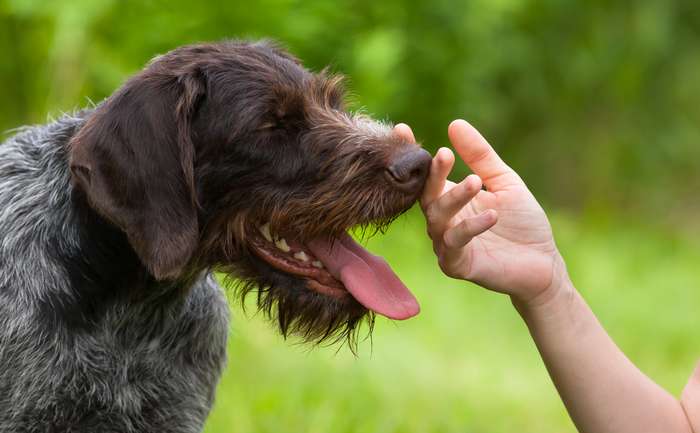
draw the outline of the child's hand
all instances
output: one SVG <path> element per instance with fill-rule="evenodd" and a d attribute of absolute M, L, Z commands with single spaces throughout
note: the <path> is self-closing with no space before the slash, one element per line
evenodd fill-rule
<path fill-rule="evenodd" d="M 675 433 L 697 432 L 700 425 L 700 373 L 696 373 L 684 392 L 682 403 L 645 376 L 615 345 L 568 278 L 564 263 L 555 245 L 549 223 L 544 212 L 518 175 L 502 161 L 478 131 L 463 120 L 456 120 L 449 127 L 450 140 L 458 153 L 475 174 L 456 185 L 446 179 L 454 163 L 454 155 L 447 149 L 440 149 L 433 160 L 429 177 L 421 201 L 440 266 L 447 275 L 472 281 L 492 290 L 508 294 L 527 325 L 555 385 L 579 432 L 616 433 L 660 432 Z M 406 125 L 397 125 L 396 132 L 413 141 L 412 133 Z M 482 179 L 488 191 L 481 190 Z"/>
<path fill-rule="evenodd" d="M 433 159 L 430 174 L 421 201 L 421 206 L 426 217 L 430 236 L 441 268 L 448 276 L 472 281 L 486 288 L 511 295 L 515 301 L 528 303 L 553 288 L 558 289 L 559 285 L 567 279 L 565 267 L 554 242 L 549 222 L 544 212 L 519 176 L 503 162 L 479 132 L 465 121 L 457 120 L 449 125 L 449 138 L 457 152 L 474 173 L 458 184 L 448 181 L 447 176 L 454 165 L 454 155 L 449 149 L 441 148 Z M 412 140 L 412 133 L 406 125 L 397 125 L 396 131 Z M 482 180 L 487 190 L 482 190 Z"/>

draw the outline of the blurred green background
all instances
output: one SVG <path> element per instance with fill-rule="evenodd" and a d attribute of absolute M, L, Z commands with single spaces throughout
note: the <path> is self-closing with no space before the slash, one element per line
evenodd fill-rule
<path fill-rule="evenodd" d="M 554 0 L 521 1 L 511 0 L 260 1 L 0 0 L 0 131 L 43 121 L 105 97 L 153 56 L 185 43 L 226 38 L 272 37 L 282 42 L 313 70 L 327 66 L 348 76 L 353 103 L 378 117 L 411 124 L 420 141 L 431 150 L 446 144 L 446 125 L 460 116 L 475 124 L 528 183 L 551 215 L 556 235 L 576 283 L 616 340 L 637 364 L 673 393 L 678 395 L 700 352 L 700 147 L 700 4 L 695 0 L 621 2 Z M 369 248 L 384 255 L 420 299 L 424 312 L 414 320 L 396 323 L 379 318 L 373 340 L 362 343 L 358 359 L 345 348 L 311 348 L 283 341 L 265 320 L 234 307 L 229 366 L 206 432 L 574 432 L 521 321 L 506 298 L 439 275 L 419 212 L 412 211 L 392 227 L 388 234 L 368 240 Z M 454 173 L 455 180 L 468 173 L 462 164 Z"/>

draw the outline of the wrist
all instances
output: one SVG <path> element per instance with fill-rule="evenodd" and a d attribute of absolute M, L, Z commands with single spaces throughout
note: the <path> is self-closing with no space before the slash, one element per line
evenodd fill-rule
<path fill-rule="evenodd" d="M 553 260 L 553 274 L 551 283 L 548 287 L 534 295 L 527 297 L 521 297 L 511 296 L 511 300 L 514 306 L 521 316 L 525 319 L 530 316 L 542 314 L 554 314 L 568 309 L 576 291 L 575 287 L 571 281 L 567 271 L 566 266 L 561 256 L 557 253 Z"/>
<path fill-rule="evenodd" d="M 516 310 L 524 320 L 528 323 L 542 319 L 554 318 L 567 316 L 571 311 L 577 296 L 577 291 L 571 282 L 568 278 L 559 285 L 549 288 L 533 299 L 526 301 L 519 300 L 511 297 L 511 301 Z"/>

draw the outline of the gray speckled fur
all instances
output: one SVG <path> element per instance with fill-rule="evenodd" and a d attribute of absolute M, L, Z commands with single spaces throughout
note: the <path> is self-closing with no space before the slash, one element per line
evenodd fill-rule
<path fill-rule="evenodd" d="M 51 318 L 52 307 L 79 295 L 71 284 L 68 266 L 52 250 L 81 255 L 78 219 L 75 215 L 65 144 L 81 124 L 83 114 L 65 117 L 48 125 L 25 128 L 0 145 L 0 432 L 164 432 L 199 432 L 212 405 L 215 388 L 224 365 L 229 310 L 222 290 L 210 275 L 204 275 L 176 302 L 141 302 L 125 297 L 109 298 L 88 326 L 73 327 L 61 317 Z"/>

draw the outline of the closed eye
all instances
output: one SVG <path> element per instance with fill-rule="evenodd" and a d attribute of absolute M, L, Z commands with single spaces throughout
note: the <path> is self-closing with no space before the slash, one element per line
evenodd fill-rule
<path fill-rule="evenodd" d="M 279 128 L 279 126 L 277 123 L 273 122 L 267 122 L 265 123 L 264 123 L 258 127 L 258 130 L 262 131 L 263 130 L 269 130 Z"/>

